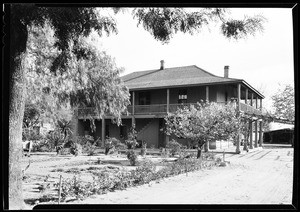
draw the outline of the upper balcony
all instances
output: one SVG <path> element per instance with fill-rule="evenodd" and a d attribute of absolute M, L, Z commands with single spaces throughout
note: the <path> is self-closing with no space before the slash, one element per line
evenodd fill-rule
<path fill-rule="evenodd" d="M 183 104 L 169 104 L 169 109 L 169 111 L 167 107 L 168 105 L 166 104 L 160 104 L 146 105 L 142 105 L 128 106 L 127 111 L 128 109 L 128 117 L 129 116 L 136 115 L 146 115 L 163 116 L 167 115 L 167 112 L 175 112 L 178 108 L 182 108 L 186 106 L 195 105 L 198 103 L 185 103 Z M 79 108 L 78 111 L 78 117 L 79 119 L 83 119 L 88 118 L 88 116 L 95 118 L 99 118 L 95 112 L 94 108 L 88 107 L 86 108 Z M 261 110 L 254 107 L 250 105 L 240 102 L 240 111 L 242 111 L 249 114 L 254 114 L 258 115 L 262 114 Z M 225 105 L 227 103 L 223 102 L 218 102 L 216 103 Z M 237 104 L 232 104 L 232 106 L 236 108 Z M 125 116 L 126 118 L 127 114 L 124 114 L 124 118 Z"/>

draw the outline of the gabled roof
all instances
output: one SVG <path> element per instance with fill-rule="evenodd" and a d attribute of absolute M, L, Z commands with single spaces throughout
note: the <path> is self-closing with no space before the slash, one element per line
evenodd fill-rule
<path fill-rule="evenodd" d="M 249 87 L 262 97 L 264 96 L 254 89 L 242 79 L 226 78 L 217 76 L 210 73 L 194 65 L 188 66 L 160 69 L 135 72 L 121 77 L 127 87 L 131 90 L 153 89 L 160 88 L 172 87 L 189 86 L 203 85 L 216 84 L 222 84 L 239 82 L 243 83 L 248 87 Z"/>

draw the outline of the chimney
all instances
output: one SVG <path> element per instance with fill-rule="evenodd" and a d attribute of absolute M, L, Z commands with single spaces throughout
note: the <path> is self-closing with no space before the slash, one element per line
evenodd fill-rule
<path fill-rule="evenodd" d="M 229 76 L 229 66 L 224 66 L 224 78 L 228 78 Z"/>
<path fill-rule="evenodd" d="M 160 63 L 161 63 L 160 70 L 163 70 L 164 68 L 164 60 L 161 60 Z"/>

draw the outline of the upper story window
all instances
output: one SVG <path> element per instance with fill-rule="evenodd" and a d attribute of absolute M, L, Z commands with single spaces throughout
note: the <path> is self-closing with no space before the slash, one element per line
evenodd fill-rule
<path fill-rule="evenodd" d="M 178 102 L 179 104 L 183 103 L 187 103 L 187 89 L 180 89 L 179 91 Z"/>
<path fill-rule="evenodd" d="M 150 92 L 140 92 L 139 95 L 139 105 L 150 105 Z"/>

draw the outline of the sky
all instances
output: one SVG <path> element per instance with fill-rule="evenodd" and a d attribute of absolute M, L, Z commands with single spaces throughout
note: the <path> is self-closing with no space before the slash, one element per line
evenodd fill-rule
<path fill-rule="evenodd" d="M 264 25 L 264 32 L 237 41 L 227 39 L 221 34 L 219 25 L 214 24 L 210 25 L 209 29 L 205 27 L 200 32 L 193 35 L 181 33 L 175 34 L 168 44 L 164 44 L 154 39 L 152 35 L 141 26 L 137 27 L 137 20 L 133 19 L 129 9 L 126 13 L 120 13 L 114 16 L 117 22 L 118 34 L 107 36 L 103 36 L 99 39 L 94 39 L 94 42 L 100 49 L 105 51 L 114 58 L 118 67 L 123 67 L 124 71 L 121 75 L 128 74 L 137 71 L 151 70 L 160 68 L 160 60 L 164 60 L 166 68 L 195 65 L 215 75 L 220 76 L 224 76 L 224 66 L 229 65 L 229 77 L 234 78 L 243 79 L 253 87 L 258 90 L 266 97 L 262 104 L 269 109 L 272 103 L 270 97 L 275 93 L 285 84 L 294 84 L 293 43 L 292 9 L 288 8 L 232 8 L 230 16 L 236 18 L 243 19 L 244 15 L 251 16 L 261 14 L 268 20 Z"/>

